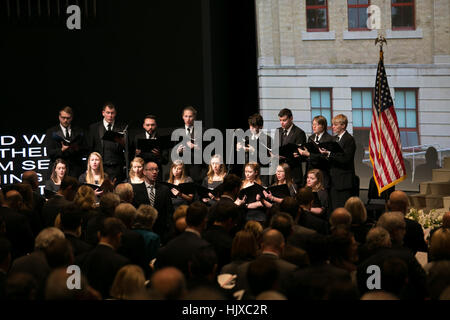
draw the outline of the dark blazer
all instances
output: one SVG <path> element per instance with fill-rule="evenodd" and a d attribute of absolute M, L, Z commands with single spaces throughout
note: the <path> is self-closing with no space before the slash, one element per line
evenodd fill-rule
<path fill-rule="evenodd" d="M 161 184 L 157 182 L 155 186 L 155 201 L 154 206 L 158 213 L 158 217 L 153 227 L 153 231 L 158 234 L 161 238 L 161 242 L 165 243 L 173 220 L 172 217 L 174 211 L 170 194 L 170 189 L 165 185 Z M 150 204 L 150 201 L 145 183 L 139 184 L 132 184 L 133 189 L 134 193 L 133 205 L 137 208 L 142 204 Z"/>
<path fill-rule="evenodd" d="M 428 251 L 428 247 L 424 239 L 424 233 L 421 225 L 417 222 L 411 219 L 405 218 L 406 228 L 406 232 L 404 238 L 404 243 L 403 241 L 404 246 L 408 248 L 416 255 L 417 251 L 426 252 Z"/>
<path fill-rule="evenodd" d="M 307 160 L 305 157 L 301 157 L 297 158 L 290 158 L 286 161 L 290 167 L 292 176 L 295 182 L 299 187 L 303 185 L 303 179 L 302 162 Z M 306 135 L 304 131 L 300 128 L 293 124 L 293 125 L 285 143 L 287 144 L 291 143 L 296 144 L 302 144 L 306 143 Z M 279 127 L 276 133 L 278 135 L 277 139 L 279 139 L 279 146 L 282 146 L 282 138 L 283 128 Z"/>
<path fill-rule="evenodd" d="M 5 224 L 6 232 L 6 238 L 10 241 L 12 248 L 11 254 L 13 260 L 17 258 L 33 251 L 34 249 L 34 239 L 32 231 L 29 223 L 26 217 L 18 213 L 12 209 L 6 207 L 0 206 L 0 226 L 3 222 Z"/>
<path fill-rule="evenodd" d="M 188 263 L 194 253 L 199 249 L 210 245 L 208 242 L 197 235 L 191 232 L 186 231 L 181 234 L 167 243 L 167 245 L 163 247 L 158 251 L 157 256 L 155 263 L 155 268 L 158 269 L 169 266 L 173 266 L 177 268 L 184 273 L 187 278 L 189 275 L 188 267 Z"/>
<path fill-rule="evenodd" d="M 344 152 L 342 153 L 331 153 L 328 158 L 330 165 L 331 188 L 330 193 L 332 205 L 332 210 L 338 207 L 343 207 L 347 199 L 353 195 L 355 183 L 355 174 L 354 159 L 356 148 L 355 139 L 346 131 L 339 142 Z"/>
<path fill-rule="evenodd" d="M 70 233 L 64 233 L 67 240 L 71 243 L 74 257 L 76 257 L 82 254 L 84 254 L 88 252 L 93 249 L 93 246 L 82 240 L 74 235 Z"/>
<path fill-rule="evenodd" d="M 216 225 L 213 225 L 207 229 L 202 235 L 205 240 L 212 244 L 216 253 L 218 260 L 218 271 L 225 265 L 231 262 L 231 250 L 233 239 L 233 237 L 226 231 L 224 227 Z"/>
<path fill-rule="evenodd" d="M 325 235 L 329 234 L 328 233 L 328 225 L 326 221 L 322 219 L 317 217 L 312 213 L 308 211 L 304 210 L 302 210 L 299 217 L 298 224 L 307 228 L 314 230 L 319 233 Z"/>
<path fill-rule="evenodd" d="M 322 173 L 323 177 L 323 185 L 327 190 L 330 186 L 330 165 L 326 157 L 320 154 L 311 153 L 306 162 L 305 183 L 307 178 L 307 172 L 312 169 L 320 169 Z M 333 137 L 325 131 L 319 140 L 319 143 L 328 142 L 333 141 Z M 316 134 L 312 134 L 308 139 L 308 142 L 314 142 L 316 138 Z"/>
<path fill-rule="evenodd" d="M 82 158 L 86 156 L 88 152 L 87 138 L 83 129 L 73 126 L 71 128 L 71 135 L 69 139 L 71 141 L 77 141 L 62 153 L 61 149 L 63 144 L 54 137 L 57 136 L 64 139 L 64 135 L 59 124 L 53 127 L 52 127 L 46 131 L 46 136 L 44 141 L 45 147 L 46 145 L 48 155 L 51 161 L 50 166 L 51 169 L 56 159 L 60 158 L 66 161 L 68 168 L 67 174 L 74 177 L 78 177 L 85 168 L 86 166 Z"/>
<path fill-rule="evenodd" d="M 108 141 L 103 140 L 102 138 L 106 130 L 103 123 L 103 119 L 100 121 L 90 125 L 89 130 L 89 138 L 88 143 L 90 152 L 99 152 L 102 156 L 104 165 L 123 165 L 125 162 L 124 153 L 124 149 L 119 143 Z M 125 130 L 125 125 L 120 123 L 116 121 L 111 131 L 119 132 Z"/>
<path fill-rule="evenodd" d="M 100 244 L 87 254 L 81 262 L 81 268 L 83 273 L 87 278 L 90 285 L 95 289 L 101 293 L 103 298 L 106 298 L 110 296 L 110 290 L 117 272 L 125 265 L 130 264 L 129 260 L 116 252 L 111 247 L 101 244 Z"/>
<path fill-rule="evenodd" d="M 161 165 L 166 164 L 168 163 L 169 155 L 169 150 L 160 150 L 160 155 L 158 156 L 151 152 L 143 152 L 139 155 L 138 156 L 144 159 L 145 163 L 152 161 L 153 162 L 157 163 L 161 171 Z M 142 129 L 141 132 L 135 135 L 132 146 L 130 152 L 135 158 L 135 152 L 137 148 L 137 144 L 138 140 L 142 139 L 146 139 L 146 132 Z M 159 137 L 159 135 L 157 131 L 155 137 L 157 140 Z"/>
<path fill-rule="evenodd" d="M 149 272 L 149 266 L 148 262 L 145 257 L 146 252 L 145 243 L 144 239 L 142 235 L 132 230 L 125 230 L 122 235 L 121 240 L 121 244 L 117 250 L 118 253 L 125 257 L 129 259 L 132 264 L 139 265 L 144 271 L 147 275 Z"/>
<path fill-rule="evenodd" d="M 56 195 L 47 201 L 44 205 L 42 211 L 43 224 L 44 228 L 49 227 L 53 227 L 54 225 L 55 220 L 58 214 L 63 207 L 69 205 L 71 202 L 65 199 L 63 195 L 56 194 Z"/>
<path fill-rule="evenodd" d="M 291 280 L 294 273 L 298 268 L 297 266 L 278 257 L 272 254 L 263 253 L 255 259 L 270 259 L 274 260 L 278 270 L 279 270 L 278 281 L 280 289 L 279 290 L 284 294 L 286 294 L 290 285 Z M 243 289 L 249 294 L 250 289 L 247 278 L 247 273 L 249 266 L 252 261 L 243 264 L 238 267 L 237 280 L 236 286 L 238 290 Z"/>

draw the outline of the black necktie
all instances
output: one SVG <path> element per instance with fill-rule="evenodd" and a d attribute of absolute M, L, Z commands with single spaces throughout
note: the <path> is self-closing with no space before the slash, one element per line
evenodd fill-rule
<path fill-rule="evenodd" d="M 315 138 L 315 143 L 319 143 L 319 137 L 317 134 Z"/>
<path fill-rule="evenodd" d="M 69 130 L 68 128 L 64 128 L 64 131 L 65 139 L 70 139 Z"/>
<path fill-rule="evenodd" d="M 112 131 L 112 125 L 110 122 L 107 127 L 108 127 L 108 131 Z"/>
<path fill-rule="evenodd" d="M 191 128 L 188 127 L 187 130 L 187 136 L 190 137 L 191 137 Z"/>
<path fill-rule="evenodd" d="M 285 129 L 283 130 L 282 139 L 282 145 L 285 145 L 287 140 L 287 135 L 288 137 L 287 130 Z"/>

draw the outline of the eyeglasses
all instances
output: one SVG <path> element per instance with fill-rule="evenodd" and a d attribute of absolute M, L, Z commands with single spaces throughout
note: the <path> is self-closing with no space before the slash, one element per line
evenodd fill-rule
<path fill-rule="evenodd" d="M 147 169 L 144 169 L 144 171 L 158 172 L 160 170 L 157 168 L 151 168 Z"/>

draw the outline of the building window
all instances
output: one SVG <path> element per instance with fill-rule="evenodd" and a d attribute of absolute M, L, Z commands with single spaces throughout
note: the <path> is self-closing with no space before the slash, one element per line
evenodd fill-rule
<path fill-rule="evenodd" d="M 402 147 L 415 146 L 419 145 L 418 131 L 417 110 L 417 89 L 399 89 L 395 88 L 395 100 L 394 104 L 398 121 L 400 132 Z"/>
<path fill-rule="evenodd" d="M 328 27 L 327 0 L 306 0 L 306 5 L 307 27 L 307 31 L 328 31 Z"/>
<path fill-rule="evenodd" d="M 348 0 L 348 31 L 357 31 L 368 30 L 367 25 L 368 14 L 367 13 L 367 9 L 370 4 L 370 0 Z"/>
<path fill-rule="evenodd" d="M 392 20 L 392 30 L 415 30 L 415 7 L 414 0 L 392 0 L 391 8 Z"/>
<path fill-rule="evenodd" d="M 312 119 L 316 116 L 321 115 L 325 117 L 327 121 L 329 128 L 331 127 L 332 113 L 332 102 L 331 88 L 310 88 L 311 105 L 311 109 Z"/>
<path fill-rule="evenodd" d="M 356 129 L 369 129 L 371 125 L 372 112 L 373 98 L 373 89 L 352 89 L 352 106 L 353 128 Z"/>

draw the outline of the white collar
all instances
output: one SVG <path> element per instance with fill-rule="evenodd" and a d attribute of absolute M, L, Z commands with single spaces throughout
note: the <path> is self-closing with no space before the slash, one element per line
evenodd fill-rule
<path fill-rule="evenodd" d="M 61 125 L 61 124 L 60 122 L 60 127 L 64 135 L 66 128 L 68 131 L 70 135 L 71 132 L 71 126 L 67 127 L 67 128 Z"/>
<path fill-rule="evenodd" d="M 290 132 L 293 127 L 294 123 L 292 123 L 290 127 L 286 130 L 288 132 L 286 133 L 288 136 Z"/>
<path fill-rule="evenodd" d="M 316 135 L 317 139 L 320 140 L 324 133 L 324 131 L 318 135 Z"/>
<path fill-rule="evenodd" d="M 108 126 L 109 124 L 104 118 L 103 120 L 103 124 L 106 130 L 108 130 Z M 111 130 L 113 130 L 115 122 L 112 122 L 111 125 Z"/>
<path fill-rule="evenodd" d="M 196 230 L 192 228 L 188 227 L 186 227 L 185 232 L 190 232 L 195 234 L 201 238 L 201 234 Z"/>
<path fill-rule="evenodd" d="M 344 130 L 344 132 L 339 135 L 338 136 L 340 141 L 342 138 L 342 137 L 346 132 L 346 130 Z"/>

